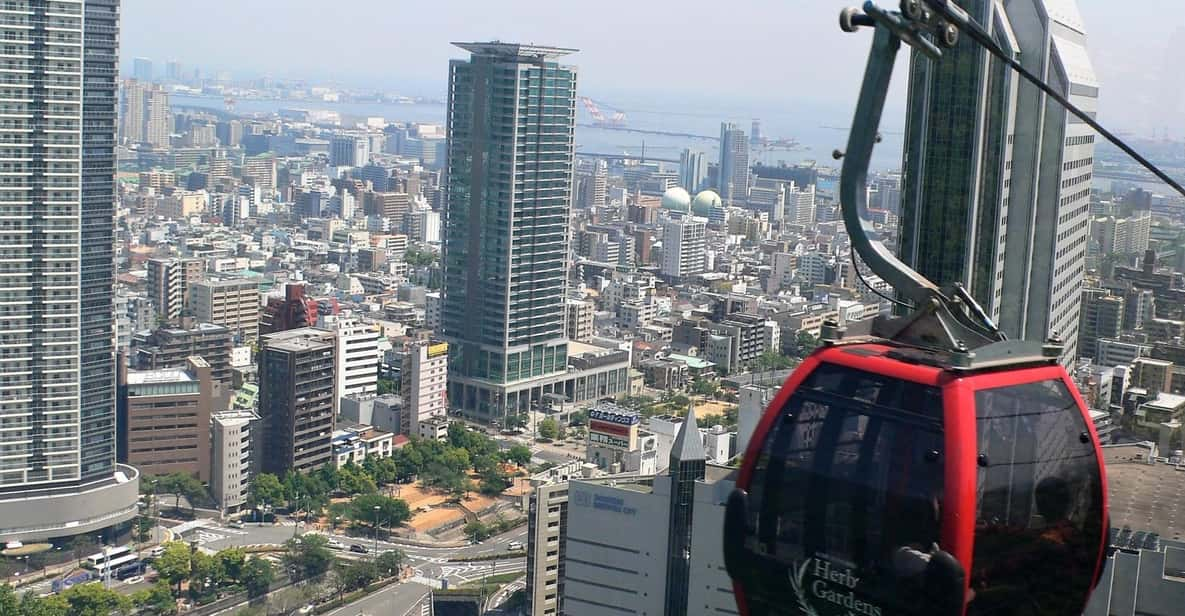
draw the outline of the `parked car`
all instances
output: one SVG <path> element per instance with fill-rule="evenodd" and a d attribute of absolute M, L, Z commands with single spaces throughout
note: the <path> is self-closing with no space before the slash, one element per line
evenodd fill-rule
<path fill-rule="evenodd" d="M 364 554 L 368 553 L 367 548 L 359 544 L 351 544 L 348 551 Z"/>

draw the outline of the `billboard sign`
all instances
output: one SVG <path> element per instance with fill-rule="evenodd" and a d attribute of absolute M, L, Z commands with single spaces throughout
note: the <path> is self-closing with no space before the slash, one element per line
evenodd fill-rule
<path fill-rule="evenodd" d="M 589 419 L 607 422 L 627 426 L 636 425 L 640 423 L 640 415 L 636 413 L 625 412 L 623 408 L 620 412 L 603 408 L 594 407 L 588 411 L 588 415 Z"/>

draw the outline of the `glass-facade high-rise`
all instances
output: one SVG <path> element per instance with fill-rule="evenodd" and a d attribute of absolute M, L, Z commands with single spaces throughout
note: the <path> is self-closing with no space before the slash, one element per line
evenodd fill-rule
<path fill-rule="evenodd" d="M 966 39 L 936 62 L 914 52 L 911 65 L 900 222 L 900 259 L 942 286 L 962 282 L 1011 339 L 1043 340 L 1055 332 L 1066 342 L 1064 364 L 1074 361 L 1085 262 L 1094 143 L 1092 130 Z M 1084 110 L 1095 111 L 1099 86 L 1085 48 L 1086 33 L 1075 0 L 1037 0 L 1022 2 L 968 0 L 960 5 L 988 28 L 998 44 Z"/>
<path fill-rule="evenodd" d="M 1 7 L 0 104 L 8 118 L 0 125 L 0 172 L 5 176 L 0 186 L 0 374 L 5 386 L 0 393 L 0 526 L 0 541 L 25 541 L 96 532 L 118 526 L 135 516 L 138 476 L 134 469 L 116 464 L 114 321 L 112 292 L 117 50 L 119 7 L 118 0 L 10 0 Z"/>
<path fill-rule="evenodd" d="M 915 51 L 910 65 L 909 96 L 900 224 L 900 259 L 940 285 L 963 283 L 982 306 L 998 319 L 1003 279 L 1004 237 L 1010 191 L 1005 172 L 1010 169 L 1016 108 L 1016 83 L 1010 70 L 965 36 L 954 49 L 946 50 L 941 60 L 932 60 Z M 986 25 L 996 41 L 1005 51 L 1017 52 L 1008 18 L 999 0 L 969 0 L 959 4 L 979 22 Z"/>
<path fill-rule="evenodd" d="M 576 70 L 554 60 L 576 50 L 495 42 L 489 43 L 456 43 L 472 57 L 450 62 L 448 113 L 447 213 L 443 251 L 444 285 L 442 316 L 443 333 L 450 343 L 450 403 L 473 415 L 493 420 L 505 414 L 507 408 L 526 408 L 526 399 L 506 399 L 505 385 L 565 372 L 568 343 L 565 331 L 565 299 L 574 151 Z"/>

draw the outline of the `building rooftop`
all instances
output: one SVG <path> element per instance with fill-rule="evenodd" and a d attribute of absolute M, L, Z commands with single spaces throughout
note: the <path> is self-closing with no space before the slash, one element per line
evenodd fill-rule
<path fill-rule="evenodd" d="M 577 49 L 529 44 L 507 43 L 499 41 L 490 41 L 488 42 L 453 42 L 452 44 L 477 56 L 487 56 L 508 59 L 518 59 L 530 61 L 537 61 L 558 58 L 578 51 Z"/>
<path fill-rule="evenodd" d="M 184 382 L 192 382 L 196 380 L 188 371 L 182 368 L 168 368 L 164 369 L 141 371 L 129 370 L 127 374 L 127 384 L 132 385 L 155 384 L 163 383 Z"/>
<path fill-rule="evenodd" d="M 1118 529 L 1128 525 L 1132 529 L 1156 532 L 1166 539 L 1181 540 L 1185 537 L 1185 519 L 1175 520 L 1180 504 L 1185 502 L 1185 468 L 1163 463 L 1148 464 L 1147 460 L 1150 449 L 1147 445 L 1132 444 L 1103 447 L 1107 473 L 1111 526 Z"/>

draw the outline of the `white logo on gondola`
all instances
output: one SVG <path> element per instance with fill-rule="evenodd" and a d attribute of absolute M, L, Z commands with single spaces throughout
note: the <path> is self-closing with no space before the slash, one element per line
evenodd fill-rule
<path fill-rule="evenodd" d="M 813 557 L 805 560 L 791 569 L 789 577 L 800 609 L 803 616 L 820 616 L 814 602 L 821 599 L 832 606 L 844 609 L 844 616 L 881 616 L 883 611 L 880 607 L 857 598 L 855 590 L 860 581 L 851 568 L 838 566 L 823 558 Z"/>

